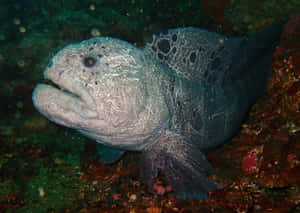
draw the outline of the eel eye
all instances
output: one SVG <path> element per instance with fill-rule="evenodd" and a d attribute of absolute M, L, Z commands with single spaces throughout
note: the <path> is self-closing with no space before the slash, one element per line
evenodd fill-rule
<path fill-rule="evenodd" d="M 84 65 L 87 67 L 93 67 L 95 65 L 96 61 L 97 60 L 93 57 L 91 56 L 87 56 L 89 57 L 84 58 Z"/>

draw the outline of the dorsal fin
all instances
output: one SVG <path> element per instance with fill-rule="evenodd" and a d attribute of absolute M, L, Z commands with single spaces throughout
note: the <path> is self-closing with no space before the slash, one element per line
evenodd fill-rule
<path fill-rule="evenodd" d="M 147 43 L 145 47 L 145 51 L 150 51 L 158 60 L 167 65 L 179 75 L 189 80 L 194 80 L 203 83 L 211 84 L 223 79 L 223 77 L 230 64 L 230 54 L 224 46 L 225 41 L 227 37 L 211 32 L 193 27 L 181 28 L 171 29 L 164 33 L 160 33 L 159 35 L 153 35 L 152 41 Z M 218 74 L 215 73 L 217 70 Z"/>

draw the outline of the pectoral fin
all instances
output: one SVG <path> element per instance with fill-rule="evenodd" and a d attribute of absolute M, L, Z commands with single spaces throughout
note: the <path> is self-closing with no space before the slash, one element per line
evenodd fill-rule
<path fill-rule="evenodd" d="M 159 172 L 162 172 L 167 178 L 177 198 L 188 200 L 205 198 L 208 196 L 208 192 L 218 189 L 219 185 L 212 180 L 206 177 L 216 172 L 213 169 L 203 153 L 198 149 L 186 141 L 182 136 L 172 132 L 166 131 L 155 144 L 147 148 L 143 153 L 141 161 L 141 175 L 143 179 L 148 186 L 151 192 L 155 192 L 153 189 L 153 185 Z"/>
<path fill-rule="evenodd" d="M 99 144 L 98 146 L 97 144 L 97 157 L 100 162 L 104 164 L 109 164 L 113 163 L 117 161 L 122 157 L 125 152 L 124 150 L 120 150 L 120 149 L 113 148 Z"/>

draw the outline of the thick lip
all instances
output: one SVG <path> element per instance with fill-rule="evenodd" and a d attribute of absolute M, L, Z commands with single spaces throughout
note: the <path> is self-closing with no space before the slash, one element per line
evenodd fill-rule
<path fill-rule="evenodd" d="M 98 115 L 97 111 L 89 106 L 86 101 L 77 94 L 71 91 L 61 88 L 56 85 L 43 83 L 38 83 L 34 89 L 32 97 L 34 106 L 43 114 L 49 119 L 57 123 L 68 126 L 68 123 L 72 123 L 76 120 L 78 121 L 84 119 L 92 119 L 97 117 Z"/>
<path fill-rule="evenodd" d="M 85 103 L 89 109 L 96 109 L 96 105 L 93 98 L 92 97 L 89 93 L 86 87 L 82 86 L 82 84 L 71 77 L 67 75 L 64 75 L 65 70 L 56 69 L 52 66 L 53 67 L 48 67 L 44 70 L 43 75 L 45 80 L 49 86 L 52 86 L 64 93 L 73 97 Z"/>
<path fill-rule="evenodd" d="M 57 89 L 61 92 L 73 97 L 74 98 L 79 99 L 77 100 L 83 101 L 83 100 L 79 94 L 71 91 L 72 90 L 69 90 L 62 86 L 58 84 L 56 84 L 56 83 L 49 79 L 46 79 L 42 82 L 40 83 L 53 87 Z"/>
<path fill-rule="evenodd" d="M 49 86 L 52 86 L 60 90 L 61 92 L 71 96 L 85 103 L 89 109 L 96 109 L 96 105 L 93 98 L 92 97 L 89 93 L 86 88 L 81 85 L 80 82 L 72 81 L 72 79 L 64 84 L 59 80 L 61 79 L 54 79 L 49 76 L 46 75 L 46 74 L 47 69 L 44 73 L 44 78 L 46 82 Z"/>
<path fill-rule="evenodd" d="M 70 90 L 66 89 L 66 88 L 54 83 L 55 82 L 49 81 L 52 82 L 47 84 L 50 86 L 52 86 L 60 90 L 60 92 L 64 93 L 73 97 L 74 98 L 78 99 L 78 100 L 86 102 L 81 98 L 80 94 L 73 92 Z"/>
<path fill-rule="evenodd" d="M 70 91 L 66 89 L 59 87 L 60 91 L 67 94 L 68 95 L 69 95 L 80 100 L 83 100 L 80 96 L 74 93 L 73 93 Z"/>

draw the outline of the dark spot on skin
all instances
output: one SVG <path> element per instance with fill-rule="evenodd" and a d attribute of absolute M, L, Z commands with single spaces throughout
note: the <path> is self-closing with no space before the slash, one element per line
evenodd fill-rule
<path fill-rule="evenodd" d="M 170 50 L 170 44 L 168 40 L 167 39 L 163 39 L 159 41 L 158 44 L 157 43 L 159 49 L 164 53 L 168 53 Z"/>
<path fill-rule="evenodd" d="M 172 50 L 173 53 L 175 54 L 177 50 L 175 46 Z"/>
<path fill-rule="evenodd" d="M 96 63 L 96 59 L 94 57 L 90 56 L 87 57 L 83 59 L 85 60 L 83 62 L 85 66 L 91 68 L 89 67 L 93 67 Z"/>
<path fill-rule="evenodd" d="M 173 39 L 174 43 L 177 39 L 177 35 L 175 33 L 172 37 L 172 41 Z"/>
<path fill-rule="evenodd" d="M 201 47 L 199 47 L 198 52 L 202 52 L 204 49 Z"/>
<path fill-rule="evenodd" d="M 53 63 L 53 61 L 51 59 L 47 66 L 48 68 L 52 67 Z"/>
<path fill-rule="evenodd" d="M 59 74 L 60 77 L 64 72 L 65 71 L 60 71 Z"/>
<path fill-rule="evenodd" d="M 211 59 L 214 58 L 215 54 L 215 51 L 213 51 L 210 56 Z"/>
<path fill-rule="evenodd" d="M 206 78 L 208 74 L 208 70 L 205 70 L 203 76 L 205 78 Z"/>
<path fill-rule="evenodd" d="M 157 50 L 158 49 L 154 46 L 152 46 L 152 49 L 155 53 Z"/>
<path fill-rule="evenodd" d="M 168 30 L 163 30 L 162 33 L 163 35 L 167 35 L 168 34 Z"/>
<path fill-rule="evenodd" d="M 218 49 L 218 52 L 220 52 L 224 50 L 225 48 L 226 47 L 222 46 Z"/>
<path fill-rule="evenodd" d="M 163 60 L 164 56 L 160 53 L 158 53 L 158 58 L 161 60 Z"/>
<path fill-rule="evenodd" d="M 195 63 L 196 57 L 196 53 L 194 52 L 192 52 L 190 56 L 190 61 L 193 63 Z"/>

